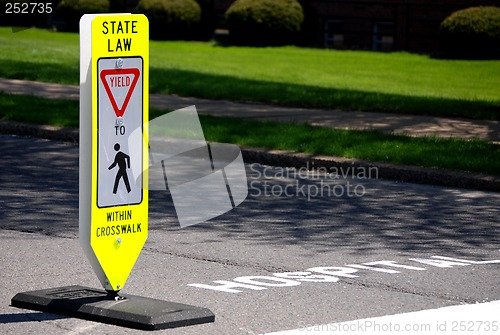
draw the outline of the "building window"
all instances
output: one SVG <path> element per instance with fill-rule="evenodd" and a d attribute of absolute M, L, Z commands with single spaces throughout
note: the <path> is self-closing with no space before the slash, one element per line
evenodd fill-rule
<path fill-rule="evenodd" d="M 394 40 L 394 23 L 390 22 L 375 22 L 373 30 L 373 49 L 379 51 L 389 51 L 393 50 Z"/>
<path fill-rule="evenodd" d="M 343 25 L 343 21 L 330 19 L 325 21 L 324 38 L 324 44 L 325 48 L 344 48 L 344 38 Z"/>

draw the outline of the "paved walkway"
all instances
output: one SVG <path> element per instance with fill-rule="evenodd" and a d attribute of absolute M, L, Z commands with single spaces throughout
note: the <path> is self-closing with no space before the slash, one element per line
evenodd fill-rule
<path fill-rule="evenodd" d="M 430 136 L 472 138 L 477 138 L 496 142 L 500 142 L 500 121 L 457 119 L 369 112 L 347 112 L 336 110 L 313 109 L 272 106 L 262 104 L 238 103 L 222 100 L 212 100 L 181 97 L 168 95 L 150 94 L 150 104 L 151 108 L 168 109 L 178 109 L 195 104 L 199 113 L 220 116 L 228 116 L 288 122 L 308 123 L 314 125 L 342 129 L 373 129 L 390 133 L 407 134 L 413 136 Z M 6 79 L 0 78 L 0 91 L 15 94 L 35 95 L 47 98 L 60 99 L 79 99 L 79 86 L 52 84 L 37 82 Z"/>

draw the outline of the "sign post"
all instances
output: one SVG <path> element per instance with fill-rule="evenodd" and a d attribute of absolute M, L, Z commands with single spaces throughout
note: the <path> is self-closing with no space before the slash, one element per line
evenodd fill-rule
<path fill-rule="evenodd" d="M 13 306 L 69 315 L 97 321 L 146 330 L 163 329 L 212 322 L 216 319 L 209 309 L 149 298 L 127 295 L 119 295 L 148 237 L 148 132 L 149 34 L 149 24 L 146 16 L 138 14 L 86 14 L 80 20 L 80 164 L 79 225 L 80 243 L 85 254 L 105 291 L 81 286 L 71 286 L 20 293 L 11 300 Z"/>

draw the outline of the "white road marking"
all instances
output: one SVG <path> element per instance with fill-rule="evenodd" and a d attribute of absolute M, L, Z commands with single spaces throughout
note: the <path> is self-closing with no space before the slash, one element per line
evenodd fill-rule
<path fill-rule="evenodd" d="M 99 325 L 94 322 L 86 321 L 76 325 L 68 334 L 69 335 L 75 335 L 82 334 L 88 332 Z"/>
<path fill-rule="evenodd" d="M 235 278 L 231 281 L 223 280 L 215 280 L 214 283 L 219 285 L 197 283 L 187 284 L 188 286 L 228 293 L 239 293 L 244 289 L 248 289 L 256 291 L 261 290 L 265 290 L 271 287 L 286 287 L 299 286 L 302 282 L 331 283 L 339 282 L 339 277 L 357 278 L 362 273 L 358 270 L 365 270 L 390 274 L 397 274 L 401 271 L 372 266 L 377 265 L 400 269 L 416 271 L 426 271 L 426 268 L 397 263 L 396 261 L 388 260 L 366 262 L 362 264 L 350 264 L 346 266 L 325 266 L 309 268 L 304 271 L 293 272 L 275 273 L 271 276 L 247 276 Z M 476 261 L 453 258 L 442 256 L 433 256 L 430 258 L 411 258 L 408 260 L 441 269 L 468 266 L 473 264 L 478 265 L 499 264 L 500 260 L 494 260 Z"/>
<path fill-rule="evenodd" d="M 294 335 L 311 334 L 334 335 L 344 334 L 348 335 L 361 334 L 432 334 L 445 335 L 468 334 L 491 335 L 500 333 L 500 300 L 492 302 L 452 306 L 386 316 L 319 325 L 315 325 L 302 321 L 297 322 L 298 329 L 269 333 L 264 335 Z"/>

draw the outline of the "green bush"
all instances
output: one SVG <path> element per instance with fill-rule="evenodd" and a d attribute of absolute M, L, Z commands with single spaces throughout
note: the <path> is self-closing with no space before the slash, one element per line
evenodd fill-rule
<path fill-rule="evenodd" d="M 79 23 L 80 19 L 84 14 L 99 13 L 106 13 L 110 11 L 110 0 L 63 0 L 56 6 L 56 13 L 59 20 L 64 22 L 64 25 L 59 26 L 58 30 L 77 32 L 79 31 Z"/>
<path fill-rule="evenodd" d="M 441 33 L 442 45 L 445 55 L 449 57 L 470 58 L 498 58 L 500 55 L 500 7 L 484 7 L 473 7 L 454 12 L 441 23 Z"/>
<path fill-rule="evenodd" d="M 295 38 L 300 30 L 304 19 L 303 9 L 297 0 L 236 0 L 227 11 L 225 15 L 229 30 L 232 42 L 239 44 L 262 45 L 279 45 L 293 43 Z"/>
<path fill-rule="evenodd" d="M 148 17 L 150 26 L 150 37 L 153 39 L 191 39 L 195 37 L 201 20 L 201 9 L 197 2 L 193 0 L 140 0 L 135 12 L 144 14 Z"/>

